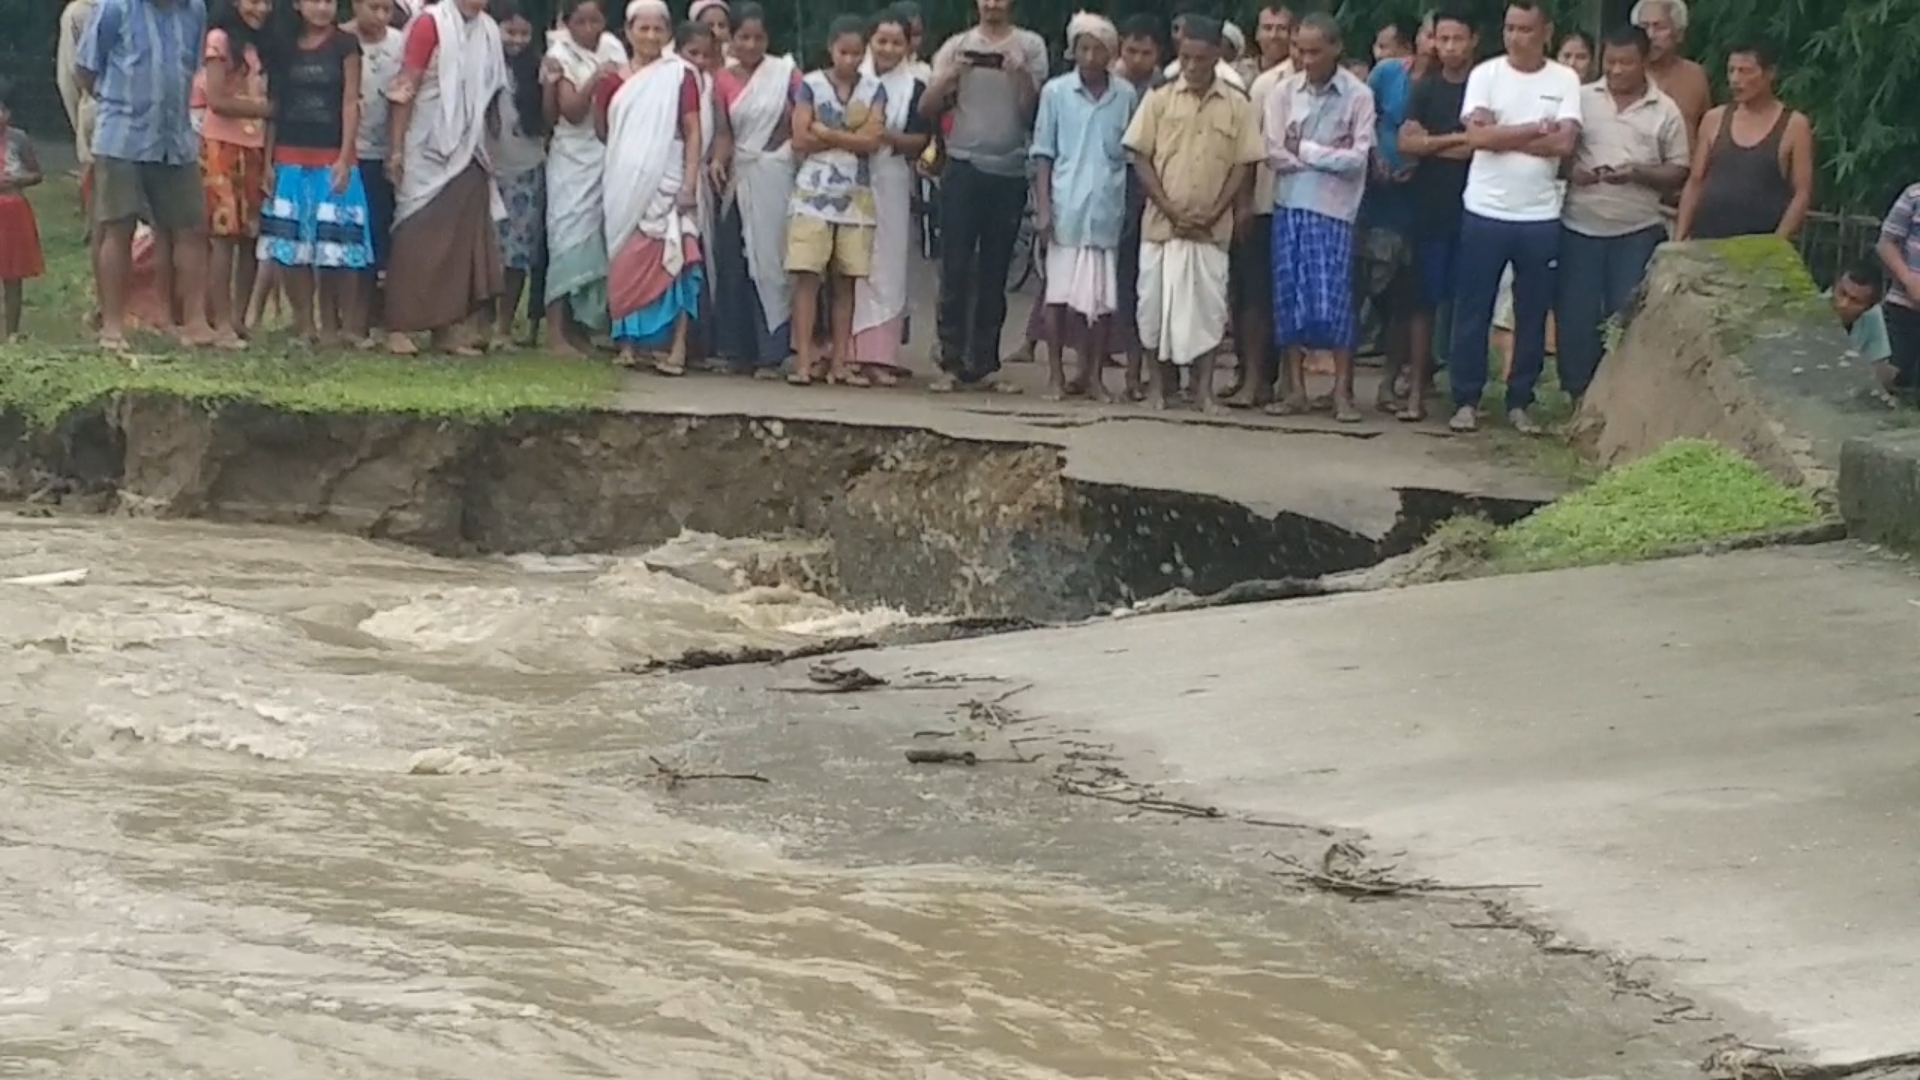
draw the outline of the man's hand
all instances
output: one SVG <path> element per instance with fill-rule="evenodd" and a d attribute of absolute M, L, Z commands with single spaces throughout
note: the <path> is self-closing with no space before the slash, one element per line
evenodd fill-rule
<path fill-rule="evenodd" d="M 391 148 L 384 166 L 384 171 L 389 183 L 397 189 L 402 183 L 404 172 L 404 155 L 396 148 Z"/>
<path fill-rule="evenodd" d="M 352 171 L 354 166 L 344 159 L 339 159 L 330 168 L 330 186 L 334 195 L 344 195 L 348 189 Z"/>
<path fill-rule="evenodd" d="M 1631 164 L 1619 167 L 1604 167 L 1599 170 L 1599 177 L 1602 182 L 1610 184 L 1628 184 L 1640 182 L 1640 174 L 1638 166 Z"/>
<path fill-rule="evenodd" d="M 1283 138 L 1283 147 L 1288 154 L 1298 157 L 1302 141 L 1301 127 L 1296 123 L 1288 126 Z"/>
<path fill-rule="evenodd" d="M 1491 110 L 1481 107 L 1472 111 L 1466 118 L 1466 126 L 1470 128 L 1494 126 L 1496 118 Z"/>
<path fill-rule="evenodd" d="M 1054 220 L 1052 209 L 1050 205 L 1037 205 L 1035 211 L 1035 228 L 1037 237 L 1042 241 L 1050 244 L 1053 240 Z"/>
<path fill-rule="evenodd" d="M 1576 168 L 1570 173 L 1569 180 L 1574 187 L 1593 186 L 1601 181 L 1601 174 L 1603 170 L 1597 169 Z"/>

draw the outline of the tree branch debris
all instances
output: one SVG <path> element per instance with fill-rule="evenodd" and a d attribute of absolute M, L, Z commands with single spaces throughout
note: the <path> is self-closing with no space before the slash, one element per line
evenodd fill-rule
<path fill-rule="evenodd" d="M 1278 872 L 1319 889 L 1357 900 L 1409 896 L 1428 896 L 1489 890 L 1536 888 L 1533 884 L 1491 884 L 1449 885 L 1430 878 L 1393 878 L 1394 865 L 1379 866 L 1370 863 L 1367 853 L 1354 842 L 1342 841 L 1330 845 L 1322 854 L 1317 868 L 1306 865 L 1292 856 L 1268 852 L 1267 856 L 1281 862 L 1285 868 Z"/>
<path fill-rule="evenodd" d="M 664 783 L 668 790 L 676 790 L 687 782 L 706 780 L 724 780 L 753 782 L 763 784 L 770 783 L 769 779 L 759 774 L 751 773 L 689 772 L 668 764 L 650 755 L 648 759 L 655 767 L 653 778 Z"/>

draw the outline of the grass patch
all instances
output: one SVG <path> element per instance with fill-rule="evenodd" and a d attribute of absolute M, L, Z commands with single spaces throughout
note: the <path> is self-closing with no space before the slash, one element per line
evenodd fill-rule
<path fill-rule="evenodd" d="M 76 182 L 66 176 L 53 176 L 31 194 L 41 229 L 47 275 L 25 285 L 24 341 L 0 347 L 0 403 L 45 425 L 74 409 L 123 391 L 167 394 L 200 401 L 249 401 L 295 412 L 396 413 L 464 419 L 492 419 L 520 410 L 567 410 L 607 405 L 619 384 L 619 372 L 607 361 L 562 358 L 529 350 L 495 353 L 480 359 L 410 358 L 347 351 L 313 352 L 289 347 L 284 335 L 267 328 L 253 349 L 231 354 L 176 349 L 157 335 L 134 333 L 135 355 L 113 357 L 92 350 L 85 322 L 91 306 L 91 278 Z"/>
<path fill-rule="evenodd" d="M 1448 521 L 1435 535 L 1433 543 L 1445 551 L 1452 566 L 1474 559 L 1496 573 L 1635 561 L 1659 556 L 1687 546 L 1816 524 L 1826 516 L 1809 494 L 1786 487 L 1751 462 L 1726 447 L 1705 440 L 1683 439 L 1668 443 L 1653 454 L 1604 473 L 1596 482 L 1507 527 L 1497 529 L 1481 519 Z"/>

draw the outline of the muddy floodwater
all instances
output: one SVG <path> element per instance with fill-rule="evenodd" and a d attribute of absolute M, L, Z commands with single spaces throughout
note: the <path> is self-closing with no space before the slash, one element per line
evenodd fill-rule
<path fill-rule="evenodd" d="M 777 825 L 731 827 L 673 812 L 643 769 L 651 730 L 684 721 L 698 687 L 619 673 L 622 666 L 697 645 L 795 642 L 899 621 L 899 613 L 845 611 L 786 588 L 703 589 L 636 556 L 455 562 L 338 536 L 193 524 L 0 516 L 0 579 L 86 569 L 80 584 L 0 586 L 0 1074 L 64 1077 L 748 1078 L 1310 1077 L 1325 1080 L 1486 1075 L 1460 1064 L 1444 988 L 1397 986 L 1365 965 L 1332 968 L 1274 919 L 1126 899 L 1098 881 L 982 858 L 830 858 L 793 844 Z M 726 568 L 726 546 L 688 537 L 653 559 Z"/>

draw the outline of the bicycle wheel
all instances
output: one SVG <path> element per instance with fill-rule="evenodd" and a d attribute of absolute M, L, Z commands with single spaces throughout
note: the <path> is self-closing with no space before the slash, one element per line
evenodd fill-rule
<path fill-rule="evenodd" d="M 1021 219 L 1008 269 L 1007 291 L 1012 292 L 1019 291 L 1036 275 L 1039 260 L 1036 221 L 1030 197 Z"/>

